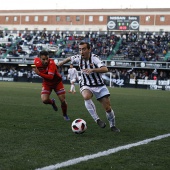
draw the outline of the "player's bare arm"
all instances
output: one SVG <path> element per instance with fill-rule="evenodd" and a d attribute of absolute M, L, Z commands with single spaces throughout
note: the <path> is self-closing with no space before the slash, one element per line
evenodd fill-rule
<path fill-rule="evenodd" d="M 67 63 L 72 60 L 70 59 L 72 58 L 68 57 L 67 58 L 58 63 L 57 66 L 61 66 L 65 64 L 66 63 Z"/>
<path fill-rule="evenodd" d="M 87 73 L 85 74 L 90 74 L 94 72 L 99 73 L 104 73 L 108 72 L 108 68 L 104 66 L 103 67 L 91 69 L 84 69 L 83 72 Z"/>
<path fill-rule="evenodd" d="M 54 75 L 52 74 L 46 74 L 42 73 L 37 69 L 39 68 L 34 68 L 34 71 L 35 73 L 43 78 L 45 78 L 51 80 L 53 79 Z"/>

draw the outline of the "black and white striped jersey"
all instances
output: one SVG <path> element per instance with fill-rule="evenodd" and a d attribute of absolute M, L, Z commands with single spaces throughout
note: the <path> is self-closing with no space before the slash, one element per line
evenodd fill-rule
<path fill-rule="evenodd" d="M 89 75 L 83 72 L 83 69 L 88 69 L 99 68 L 103 66 L 105 66 L 104 62 L 100 60 L 98 56 L 94 54 L 91 54 L 90 58 L 87 61 L 81 58 L 83 57 L 80 55 L 71 56 L 71 63 L 77 63 L 79 66 L 81 73 L 81 78 L 79 84 L 80 82 L 80 87 L 85 86 L 85 85 L 88 86 L 94 87 L 99 86 L 103 86 L 104 84 L 104 82 L 102 78 L 102 73 L 94 73 L 96 72 L 89 74 Z"/>

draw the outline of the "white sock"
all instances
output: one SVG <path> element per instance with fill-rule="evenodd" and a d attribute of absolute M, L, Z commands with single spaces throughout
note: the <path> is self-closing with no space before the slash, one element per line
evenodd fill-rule
<path fill-rule="evenodd" d="M 107 119 L 109 122 L 110 127 L 115 126 L 115 118 L 114 111 L 112 109 L 111 112 L 106 112 L 106 115 Z"/>
<path fill-rule="evenodd" d="M 88 111 L 94 120 L 95 121 L 97 121 L 98 118 L 99 120 L 99 118 L 96 112 L 96 108 L 92 100 L 91 99 L 89 100 L 85 100 L 85 106 Z"/>
<path fill-rule="evenodd" d="M 71 91 L 73 91 L 73 86 L 75 86 L 71 84 L 70 92 Z"/>
<path fill-rule="evenodd" d="M 73 87 L 72 91 L 75 92 L 75 85 L 73 83 Z"/>

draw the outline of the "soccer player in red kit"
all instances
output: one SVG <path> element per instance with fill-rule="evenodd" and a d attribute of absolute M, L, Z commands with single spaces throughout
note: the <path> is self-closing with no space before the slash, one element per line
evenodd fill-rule
<path fill-rule="evenodd" d="M 52 91 L 53 90 L 54 90 L 58 97 L 61 103 L 61 106 L 64 119 L 68 121 L 69 120 L 70 120 L 67 114 L 67 104 L 65 98 L 65 91 L 61 76 L 59 73 L 55 63 L 54 60 L 49 58 L 49 55 L 47 51 L 41 51 L 38 57 L 34 59 L 34 63 L 36 67 L 34 69 L 35 73 L 43 78 L 42 88 L 41 95 L 42 102 L 45 104 L 51 104 L 54 110 L 57 111 L 58 109 L 58 108 L 55 103 L 55 99 L 50 99 L 50 95 Z"/>

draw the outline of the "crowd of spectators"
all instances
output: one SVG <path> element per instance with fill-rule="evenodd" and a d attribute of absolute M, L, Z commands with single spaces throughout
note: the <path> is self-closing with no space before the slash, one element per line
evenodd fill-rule
<path fill-rule="evenodd" d="M 153 69 L 148 70 L 144 69 L 129 69 L 123 68 L 125 69 L 111 69 L 108 71 L 112 72 L 113 76 L 113 78 L 120 79 L 124 79 L 125 81 L 131 79 L 135 79 L 152 80 L 166 80 L 170 79 L 170 75 L 169 71 Z"/>
<path fill-rule="evenodd" d="M 63 33 L 58 33 L 50 32 L 52 33 L 42 32 L 34 32 L 28 33 L 26 32 L 22 35 L 16 36 L 8 34 L 4 35 L 4 39 L 6 36 L 7 42 L 5 43 L 0 43 L 0 55 L 6 54 L 7 56 L 20 57 L 25 56 L 29 57 L 33 57 L 37 56 L 42 49 L 48 50 L 50 53 L 50 57 L 57 58 L 62 58 L 68 55 L 77 54 L 79 49 L 78 50 L 78 45 L 80 41 L 85 41 L 90 43 L 92 48 L 92 52 L 98 55 L 103 59 L 113 59 L 116 57 L 121 59 L 121 57 L 126 60 L 132 60 L 137 61 L 135 60 L 146 61 L 157 61 L 165 59 L 165 55 L 167 54 L 170 47 L 170 37 L 169 33 L 156 34 L 150 32 L 146 33 L 134 32 L 129 32 L 117 34 L 109 33 L 105 34 L 101 34 L 98 32 L 88 32 L 83 35 L 79 35 Z M 57 48 L 52 50 L 49 48 L 53 46 Z"/>
<path fill-rule="evenodd" d="M 136 79 L 153 80 L 169 80 L 170 78 L 170 72 L 167 70 L 148 69 L 139 69 L 131 68 L 133 69 L 121 68 L 109 68 L 109 72 L 112 72 L 112 78 L 117 79 L 122 79 L 127 83 L 128 80 L 129 82 L 129 79 Z M 0 77 L 6 77 L 13 78 L 16 80 L 20 77 L 25 78 L 28 82 L 32 81 L 30 80 L 36 78 L 41 78 L 33 71 L 32 67 L 20 67 L 12 65 L 5 64 L 7 65 L 0 64 Z M 66 80 L 67 75 L 67 71 L 64 71 L 64 69 L 61 69 L 60 72 L 63 77 L 63 80 Z"/>
<path fill-rule="evenodd" d="M 105 60 L 109 59 L 114 60 L 124 59 L 122 60 L 144 61 L 170 61 L 165 59 L 165 57 L 168 52 L 170 48 L 170 33 L 156 33 L 150 32 L 146 33 L 134 32 L 128 32 L 117 34 L 112 33 L 102 34 L 98 32 L 87 32 L 82 35 L 74 34 L 62 33 L 58 33 L 42 31 L 34 31 L 32 32 L 26 32 L 22 34 L 15 36 L 10 34 L 6 34 L 0 37 L 0 56 L 5 56 L 21 57 L 26 56 L 32 58 L 36 57 L 42 49 L 48 50 L 51 58 L 64 58 L 70 55 L 78 54 L 79 50 L 78 45 L 80 41 L 84 41 L 89 42 L 92 48 L 92 52 L 98 55 L 101 59 Z M 23 68 L 5 64 L 5 65 L 0 64 L 0 76 L 4 76 L 11 77 L 15 76 L 36 77 L 31 67 Z M 153 79 L 153 70 L 139 70 L 135 69 L 130 72 L 130 75 L 128 69 L 124 68 L 117 69 L 112 69 L 108 70 L 114 73 L 112 74 L 120 78 L 129 75 L 137 77 L 140 79 Z M 163 71 L 158 70 L 155 74 L 158 79 L 165 80 L 170 78 L 167 70 Z"/>
<path fill-rule="evenodd" d="M 124 58 L 129 59 L 136 61 L 164 61 L 169 60 L 165 58 L 165 57 L 168 52 L 170 48 L 170 34 L 166 32 L 166 33 L 157 34 L 148 32 L 149 33 L 140 33 L 130 32 L 129 34 L 127 33 L 123 35 L 122 36 L 122 41 L 120 46 L 116 53 L 116 54 L 121 55 L 123 55 Z"/>
<path fill-rule="evenodd" d="M 39 52 L 43 49 L 47 50 L 50 52 L 50 56 L 54 58 L 61 58 L 67 56 L 65 55 L 70 55 L 78 53 L 79 50 L 78 47 L 79 42 L 83 40 L 88 42 L 90 43 L 92 48 L 92 52 L 99 55 L 101 58 L 106 59 L 112 52 L 115 47 L 116 43 L 120 40 L 120 37 L 116 35 L 111 35 L 103 34 L 105 35 L 100 35 L 96 33 L 90 33 L 88 32 L 82 36 L 83 35 L 65 34 L 61 33 L 61 34 L 57 33 L 57 34 L 50 32 L 52 33 L 40 32 L 33 32 L 31 33 L 26 33 L 22 35 L 15 37 L 11 35 L 6 34 L 4 38 L 7 37 L 7 40 L 8 39 L 6 43 L 1 43 L 0 46 L 0 55 L 4 54 L 5 52 L 8 56 L 19 57 L 25 55 L 29 57 L 33 57 L 37 56 Z M 56 47 L 56 50 L 50 50 L 50 46 Z"/>
<path fill-rule="evenodd" d="M 37 56 L 42 49 L 48 50 L 50 53 L 50 57 L 55 58 L 62 58 L 68 55 L 77 54 L 79 49 L 78 50 L 78 45 L 80 41 L 85 41 L 90 43 L 92 48 L 92 52 L 98 55 L 103 59 L 116 59 L 148 61 L 166 61 L 164 56 L 168 53 L 170 46 L 170 37 L 169 33 L 164 33 L 160 34 L 151 32 L 146 33 L 134 32 L 129 32 L 117 34 L 110 33 L 106 34 L 99 34 L 99 32 L 88 32 L 83 35 L 79 35 L 63 33 L 58 33 L 50 32 L 52 33 L 42 32 L 34 32 L 28 33 L 26 32 L 22 35 L 16 36 L 8 34 L 4 35 L 3 39 L 7 39 L 6 43 L 0 43 L 0 55 L 6 54 L 6 56 L 20 57 L 25 56 L 29 57 L 33 57 Z M 54 50 L 49 50 L 52 46 L 57 48 Z"/>

